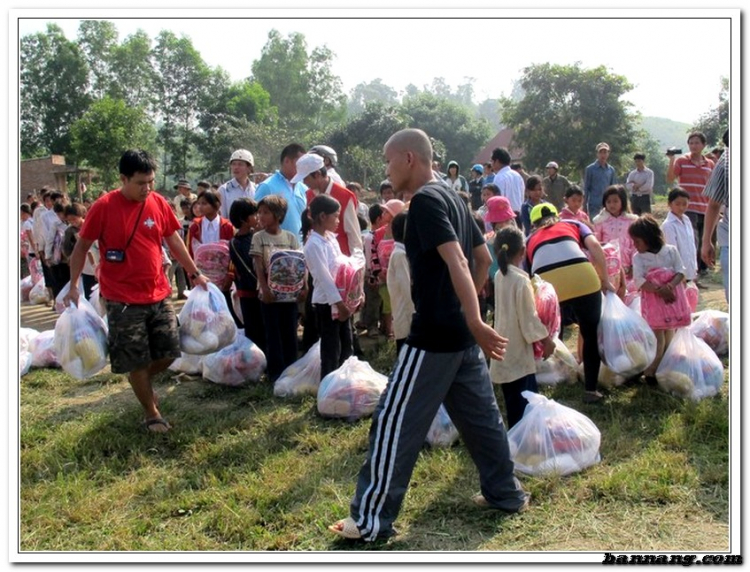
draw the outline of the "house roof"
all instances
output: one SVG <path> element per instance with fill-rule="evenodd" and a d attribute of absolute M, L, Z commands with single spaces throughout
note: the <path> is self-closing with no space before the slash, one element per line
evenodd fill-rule
<path fill-rule="evenodd" d="M 486 144 L 474 158 L 473 163 L 479 163 L 483 164 L 490 161 L 491 155 L 493 150 L 498 147 L 504 147 L 508 149 L 514 161 L 522 159 L 524 154 L 522 149 L 513 147 L 512 140 L 514 132 L 511 128 L 503 128 Z"/>

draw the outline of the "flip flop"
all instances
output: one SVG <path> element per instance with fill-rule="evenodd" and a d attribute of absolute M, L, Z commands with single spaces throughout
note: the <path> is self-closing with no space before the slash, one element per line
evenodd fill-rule
<path fill-rule="evenodd" d="M 343 538 L 351 540 L 361 540 L 362 536 L 355 522 L 351 517 L 347 517 L 346 519 L 340 520 L 334 524 L 329 526 L 328 529 L 335 534 Z"/>
<path fill-rule="evenodd" d="M 171 425 L 167 421 L 167 420 L 161 417 L 156 418 L 148 419 L 144 421 L 144 426 L 147 431 L 154 433 L 166 433 L 171 429 Z M 164 430 L 151 429 L 157 426 L 162 426 L 166 429 Z"/>

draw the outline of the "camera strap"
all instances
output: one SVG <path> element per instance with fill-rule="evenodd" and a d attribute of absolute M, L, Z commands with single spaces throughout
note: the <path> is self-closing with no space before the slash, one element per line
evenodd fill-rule
<path fill-rule="evenodd" d="M 130 236 L 127 242 L 123 248 L 123 253 L 127 249 L 131 242 L 137 229 L 139 223 L 148 197 L 147 197 L 142 204 L 138 214 L 138 216 Z"/>

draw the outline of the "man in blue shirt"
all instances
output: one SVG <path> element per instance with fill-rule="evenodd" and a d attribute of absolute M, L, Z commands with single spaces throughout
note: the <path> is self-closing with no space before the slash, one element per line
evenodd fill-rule
<path fill-rule="evenodd" d="M 586 167 L 584 177 L 584 192 L 586 211 L 592 220 L 602 207 L 602 202 L 603 194 L 608 186 L 616 184 L 616 175 L 613 167 L 607 163 L 610 151 L 609 145 L 604 141 L 596 145 L 597 159 L 598 160 Z"/>
<path fill-rule="evenodd" d="M 258 202 L 265 196 L 274 194 L 282 196 L 287 202 L 287 213 L 280 227 L 293 233 L 301 239 L 301 215 L 307 206 L 305 193 L 307 189 L 303 183 L 299 182 L 293 185 L 290 180 L 296 175 L 296 163 L 298 158 L 305 154 L 305 149 L 297 143 L 293 143 L 286 146 L 282 151 L 280 159 L 280 169 L 257 187 L 254 200 Z"/>

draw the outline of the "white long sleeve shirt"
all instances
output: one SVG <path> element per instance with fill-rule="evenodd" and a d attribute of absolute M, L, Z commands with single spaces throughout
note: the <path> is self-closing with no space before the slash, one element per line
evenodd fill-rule
<path fill-rule="evenodd" d="M 395 241 L 394 249 L 390 257 L 386 281 L 389 294 L 391 301 L 394 337 L 398 340 L 406 338 L 410 331 L 412 319 L 415 309 L 411 294 L 411 281 L 409 265 L 404 244 Z"/>
<path fill-rule="evenodd" d="M 681 219 L 670 211 L 661 227 L 664 234 L 666 243 L 675 246 L 677 249 L 685 269 L 684 275 L 687 280 L 695 280 L 697 273 L 697 253 L 693 229 L 691 221 L 684 214 Z"/>
<path fill-rule="evenodd" d="M 337 265 L 336 260 L 342 254 L 336 237 L 332 232 L 327 232 L 324 236 L 313 230 L 303 248 L 307 269 L 313 278 L 313 292 L 312 303 L 333 305 L 343 300 L 335 283 L 335 274 Z"/>

